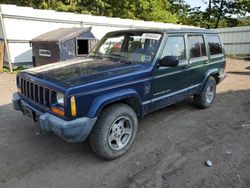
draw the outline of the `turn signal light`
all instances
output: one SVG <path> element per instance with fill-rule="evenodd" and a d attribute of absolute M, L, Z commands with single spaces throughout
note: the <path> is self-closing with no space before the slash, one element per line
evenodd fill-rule
<path fill-rule="evenodd" d="M 53 106 L 51 109 L 52 112 L 58 115 L 62 116 L 66 115 L 65 114 L 64 110 L 62 110 Z"/>
<path fill-rule="evenodd" d="M 71 114 L 72 116 L 76 116 L 76 103 L 75 98 L 73 95 L 70 99 L 71 105 Z"/>

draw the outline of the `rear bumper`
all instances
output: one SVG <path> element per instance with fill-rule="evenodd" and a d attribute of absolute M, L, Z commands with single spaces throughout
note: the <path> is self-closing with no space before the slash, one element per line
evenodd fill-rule
<path fill-rule="evenodd" d="M 79 118 L 69 121 L 64 120 L 56 116 L 49 113 L 43 113 L 40 111 L 31 106 L 21 99 L 21 98 L 18 93 L 14 93 L 13 95 L 12 102 L 14 109 L 20 111 L 24 112 L 24 107 L 27 107 L 34 111 L 38 121 L 42 130 L 44 130 L 48 132 L 52 132 L 63 139 L 70 142 L 81 142 L 85 140 L 88 136 L 92 129 L 95 123 L 97 118 L 89 118 L 87 117 Z"/>

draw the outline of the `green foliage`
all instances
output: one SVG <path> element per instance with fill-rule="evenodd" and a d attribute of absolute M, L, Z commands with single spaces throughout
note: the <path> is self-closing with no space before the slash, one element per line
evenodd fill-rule
<path fill-rule="evenodd" d="M 143 3 L 143 0 L 140 0 L 139 2 L 141 1 L 142 6 L 137 2 L 140 8 L 138 14 L 135 15 L 140 15 L 142 16 L 137 18 L 149 21 L 164 22 L 173 23 L 177 23 L 178 19 L 177 15 L 174 13 L 167 10 L 171 10 L 171 5 L 168 1 L 162 0 L 149 0 Z"/>
<path fill-rule="evenodd" d="M 19 65 L 17 68 L 13 69 L 13 73 L 16 73 L 25 69 L 23 66 L 24 65 Z M 2 72 L 5 73 L 10 73 L 10 72 L 9 68 L 5 67 L 3 67 Z"/>
<path fill-rule="evenodd" d="M 200 7 L 191 8 L 190 6 L 186 4 L 184 0 L 169 0 L 173 5 L 173 10 L 177 13 L 180 23 L 188 25 L 192 25 L 201 27 L 206 28 L 229 27 L 244 25 L 249 25 L 249 21 L 244 19 L 238 19 L 238 17 L 242 17 L 246 16 L 246 14 L 250 12 L 250 0 L 206 0 L 202 2 L 207 4 L 207 7 L 205 11 L 201 11 Z"/>
<path fill-rule="evenodd" d="M 238 26 L 250 26 L 250 17 L 245 17 L 247 18 L 241 19 L 238 21 Z"/>
<path fill-rule="evenodd" d="M 22 0 L 18 1 L 12 0 L 0 0 L 0 3 L 14 4 L 24 6 L 31 6 L 35 8 L 46 9 L 52 9 L 58 11 L 69 12 L 82 13 L 96 15 L 115 17 L 135 19 L 150 21 L 166 22 L 171 23 L 175 23 L 179 21 L 176 14 L 170 11 L 172 7 L 168 0 L 136 0 L 138 1 L 132 0 Z"/>
<path fill-rule="evenodd" d="M 4 67 L 3 66 L 2 72 L 5 73 L 9 73 L 10 71 L 8 68 Z"/>
<path fill-rule="evenodd" d="M 20 1 L 12 0 L 0 0 L 0 3 L 11 4 L 15 4 L 21 6 L 29 6 L 41 9 L 50 9 L 58 11 L 81 13 L 104 16 L 126 18 L 139 20 L 152 21 L 171 23 L 178 23 L 188 25 L 192 25 L 205 28 L 229 27 L 238 26 L 249 25 L 249 18 L 245 19 L 238 19 L 235 17 L 245 17 L 250 11 L 250 0 L 204 0 L 200 3 L 206 3 L 208 8 L 204 11 L 201 11 L 201 7 L 192 8 L 183 0 L 18 0 Z"/>

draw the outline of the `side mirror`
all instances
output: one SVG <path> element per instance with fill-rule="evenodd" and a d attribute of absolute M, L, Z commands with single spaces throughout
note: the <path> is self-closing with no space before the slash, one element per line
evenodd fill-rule
<path fill-rule="evenodd" d="M 179 62 L 179 59 L 175 56 L 167 56 L 163 57 L 163 58 L 159 60 L 158 66 L 172 67 L 177 66 L 178 66 Z"/>

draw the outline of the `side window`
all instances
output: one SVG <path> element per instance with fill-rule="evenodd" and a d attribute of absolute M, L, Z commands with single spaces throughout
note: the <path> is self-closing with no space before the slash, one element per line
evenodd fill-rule
<path fill-rule="evenodd" d="M 168 37 L 162 56 L 162 58 L 166 56 L 175 56 L 179 58 L 179 60 L 183 60 L 186 59 L 185 45 L 184 41 L 184 37 L 182 36 L 172 36 Z"/>
<path fill-rule="evenodd" d="M 190 35 L 189 37 L 188 35 L 188 44 L 190 51 L 190 57 L 192 58 L 196 58 L 206 56 L 205 44 L 204 41 L 203 36 L 197 35 L 198 36 L 194 35 Z"/>
<path fill-rule="evenodd" d="M 210 55 L 214 55 L 223 53 L 222 50 L 222 46 L 219 38 L 218 35 L 208 35 L 207 37 L 210 53 Z"/>

